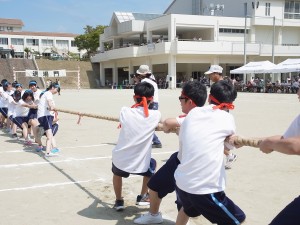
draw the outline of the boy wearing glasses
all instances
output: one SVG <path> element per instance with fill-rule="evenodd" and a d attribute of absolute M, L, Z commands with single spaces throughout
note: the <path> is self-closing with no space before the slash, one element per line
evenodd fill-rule
<path fill-rule="evenodd" d="M 160 121 L 161 117 L 161 113 L 157 110 L 148 110 L 149 104 L 153 101 L 154 87 L 149 83 L 143 82 L 137 84 L 134 88 L 134 94 L 133 98 L 135 103 L 131 108 L 127 107 L 122 107 L 120 114 L 120 123 L 121 129 L 116 147 L 112 150 L 112 161 L 113 183 L 116 199 L 114 207 L 116 211 L 120 211 L 124 209 L 124 201 L 122 195 L 122 179 L 129 177 L 130 174 L 135 174 L 143 176 L 143 183 L 140 195 L 137 196 L 137 204 L 144 203 L 149 205 L 149 202 L 144 198 L 148 198 L 148 191 L 147 184 L 150 178 L 154 173 L 156 167 L 156 163 L 154 159 L 151 159 L 152 140 L 155 129 Z"/>
<path fill-rule="evenodd" d="M 172 193 L 175 189 L 175 184 L 174 173 L 177 167 L 180 162 L 177 156 L 178 152 L 174 152 L 170 157 L 164 165 L 153 175 L 148 183 L 150 200 L 150 208 L 148 213 L 142 215 L 138 218 L 134 220 L 134 223 L 139 224 L 153 224 L 162 223 L 163 221 L 162 215 L 159 211 L 160 204 L 162 200 L 168 193 Z M 182 89 L 181 95 L 179 97 L 179 101 L 184 115 L 179 116 L 175 118 L 171 118 L 167 119 L 163 122 L 162 128 L 165 133 L 169 133 L 173 129 L 178 129 L 181 125 L 184 120 L 186 115 L 195 107 L 202 107 L 205 103 L 207 96 L 207 91 L 205 86 L 198 81 L 190 81 L 185 83 Z M 182 206 L 177 202 L 178 206 L 178 210 Z"/>
<path fill-rule="evenodd" d="M 225 169 L 223 157 L 224 145 L 225 138 L 235 133 L 235 124 L 233 116 L 226 111 L 235 108 L 232 104 L 236 97 L 236 92 L 233 86 L 226 81 L 220 81 L 213 84 L 210 91 L 209 99 L 210 105 L 202 107 L 196 107 L 189 112 L 181 126 L 179 135 L 180 145 L 178 156 L 180 163 L 177 168 L 174 175 L 176 182 L 176 190 L 178 198 L 182 206 L 177 216 L 176 225 L 186 225 L 189 217 L 197 217 L 202 215 L 212 223 L 220 225 L 234 225 L 241 224 L 245 219 L 245 213 L 227 197 L 225 193 Z"/>

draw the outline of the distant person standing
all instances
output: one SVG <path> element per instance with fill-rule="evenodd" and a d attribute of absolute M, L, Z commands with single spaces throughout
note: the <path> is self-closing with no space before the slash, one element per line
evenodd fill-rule
<path fill-rule="evenodd" d="M 134 77 L 135 82 L 139 83 L 140 82 L 146 82 L 152 84 L 154 88 L 154 92 L 153 101 L 149 106 L 149 109 L 154 110 L 158 110 L 159 104 L 158 90 L 158 86 L 154 76 L 149 68 L 149 66 L 147 65 L 141 65 L 137 71 Z M 159 139 L 155 133 L 154 134 L 152 142 L 152 148 L 162 148 L 162 145 Z"/>
<path fill-rule="evenodd" d="M 209 79 L 214 83 L 215 83 L 221 80 L 224 80 L 223 73 L 222 75 L 223 69 L 221 66 L 217 65 L 211 65 L 208 71 L 205 72 L 206 75 L 209 75 Z M 226 157 L 226 161 L 225 168 L 227 169 L 231 169 L 231 166 L 234 161 L 236 161 L 237 157 L 238 156 L 232 153 L 231 153 L 229 149 L 225 148 L 224 151 L 224 153 Z"/>

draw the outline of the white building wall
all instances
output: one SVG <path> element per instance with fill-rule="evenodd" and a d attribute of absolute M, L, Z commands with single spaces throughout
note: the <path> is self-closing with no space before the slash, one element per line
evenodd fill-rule
<path fill-rule="evenodd" d="M 282 30 L 282 44 L 296 44 L 300 45 L 300 31 L 299 27 L 298 29 L 286 27 L 283 27 Z M 300 56 L 300 53 L 299 54 Z"/>

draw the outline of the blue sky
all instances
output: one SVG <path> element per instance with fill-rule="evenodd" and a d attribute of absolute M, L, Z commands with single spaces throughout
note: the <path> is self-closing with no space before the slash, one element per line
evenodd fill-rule
<path fill-rule="evenodd" d="M 83 28 L 87 25 L 95 26 L 98 25 L 108 25 L 114 11 L 149 13 L 163 13 L 167 7 L 171 4 L 172 0 L 0 0 L 0 7 L 1 11 L 0 18 L 12 18 L 21 19 L 25 25 L 22 30 L 26 31 L 62 32 L 81 34 L 84 32 Z"/>

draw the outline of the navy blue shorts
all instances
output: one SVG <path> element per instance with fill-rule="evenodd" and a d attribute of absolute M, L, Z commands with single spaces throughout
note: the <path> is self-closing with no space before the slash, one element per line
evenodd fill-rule
<path fill-rule="evenodd" d="M 139 175 L 149 177 L 153 176 L 154 172 L 155 174 L 156 164 L 156 160 L 152 158 L 151 158 L 149 167 L 148 171 L 147 171 L 143 173 L 129 173 L 119 169 L 113 164 L 112 165 L 112 170 L 113 174 L 121 177 L 128 178 L 130 174 Z"/>
<path fill-rule="evenodd" d="M 6 118 L 7 118 L 8 108 L 0 108 L 0 113 Z"/>
<path fill-rule="evenodd" d="M 300 222 L 300 196 L 298 196 L 298 197 L 284 208 L 273 220 L 270 224 L 271 225 L 283 225 L 281 224 L 288 225 L 298 225 Z"/>
<path fill-rule="evenodd" d="M 13 121 L 20 129 L 22 129 L 22 125 L 23 123 L 27 123 L 28 125 L 29 119 L 28 117 L 15 117 Z"/>
<path fill-rule="evenodd" d="M 52 129 L 53 118 L 55 117 L 52 116 L 45 116 L 38 118 L 38 120 L 40 124 L 40 125 L 38 126 L 43 127 L 44 130 L 46 131 L 50 129 Z"/>
<path fill-rule="evenodd" d="M 212 223 L 220 225 L 236 225 L 240 224 L 244 221 L 246 217 L 244 212 L 237 206 L 226 196 L 224 192 L 218 192 L 216 193 L 203 195 L 191 194 L 181 190 L 176 186 L 176 191 L 181 202 L 185 213 L 190 217 L 196 217 L 202 215 Z"/>
<path fill-rule="evenodd" d="M 52 132 L 53 136 L 55 136 L 58 130 L 59 126 L 56 122 L 55 124 L 52 125 Z"/>
<path fill-rule="evenodd" d="M 37 117 L 37 109 L 30 109 L 29 112 L 28 116 L 30 120 L 31 119 L 36 119 Z"/>
<path fill-rule="evenodd" d="M 148 187 L 152 190 L 158 193 L 158 197 L 161 199 L 165 197 L 168 193 L 172 193 L 175 189 L 176 184 L 175 182 L 174 173 L 178 166 L 180 162 L 177 157 L 178 153 L 179 152 L 174 152 L 167 161 L 151 178 L 148 183 Z"/>

